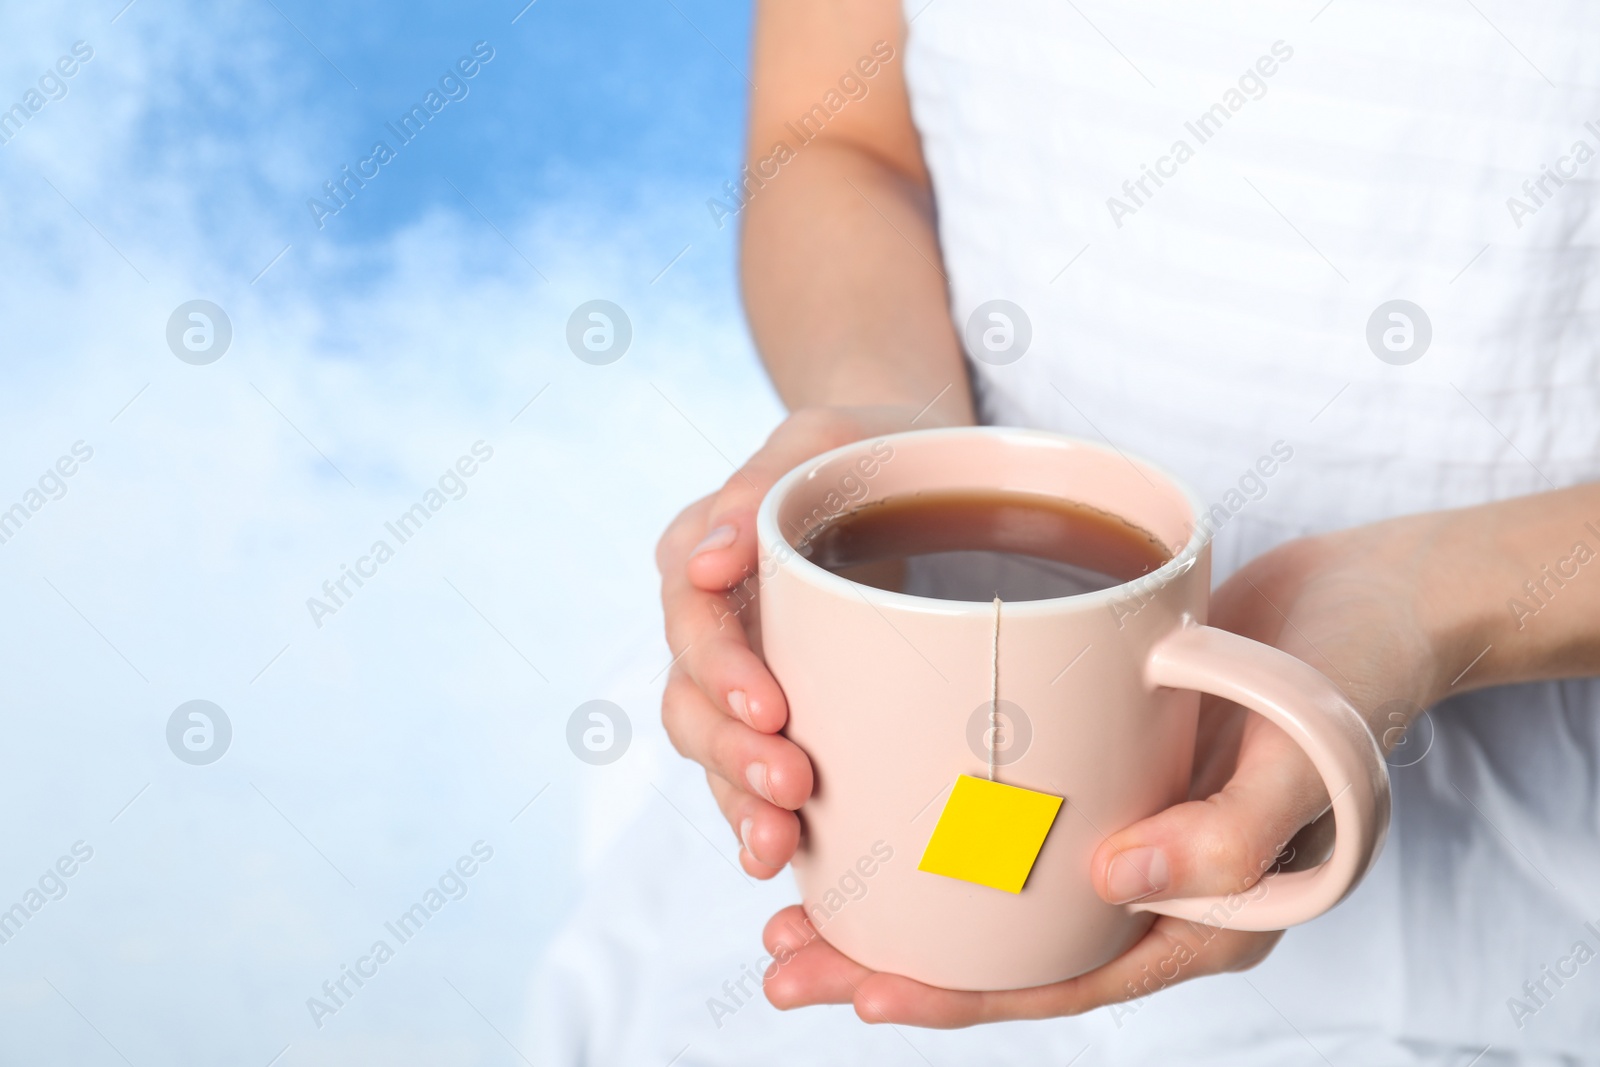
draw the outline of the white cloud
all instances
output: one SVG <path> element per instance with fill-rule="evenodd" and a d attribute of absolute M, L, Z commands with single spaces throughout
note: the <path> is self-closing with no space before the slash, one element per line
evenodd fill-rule
<path fill-rule="evenodd" d="M 498 223 L 521 256 L 471 210 L 437 211 L 377 240 L 302 240 L 254 286 L 249 277 L 282 246 L 258 213 L 305 148 L 333 138 L 310 114 L 286 114 L 239 140 L 220 129 L 153 149 L 145 134 L 182 110 L 182 83 L 217 85 L 247 104 L 287 95 L 273 46 L 254 44 L 261 18 L 244 5 L 227 8 L 240 49 L 206 56 L 172 14 L 81 29 L 74 14 L 7 9 L 0 58 L 0 94 L 79 37 L 95 39 L 96 57 L 70 90 L 0 150 L 0 183 L 13 210 L 0 225 L 0 306 L 11 354 L 0 399 L 0 502 L 14 502 L 77 439 L 95 455 L 0 551 L 0 599 L 8 606 L 0 656 L 16 716 L 0 760 L 0 798 L 20 817 L 0 867 L 0 905 L 24 891 L 40 869 L 79 837 L 98 848 L 68 895 L 0 949 L 0 982 L 41 1009 L 9 1020 L 7 1047 L 24 1059 L 97 1041 L 37 977 L 45 973 L 136 1063 L 266 1059 L 290 1041 L 298 1063 L 331 1062 L 347 1048 L 397 1042 L 420 1064 L 445 1044 L 497 1043 L 473 1015 L 441 1010 L 443 972 L 487 1014 L 514 1026 L 535 955 L 577 895 L 579 867 L 627 817 L 669 759 L 654 707 L 663 662 L 651 546 L 668 517 L 730 473 L 721 456 L 747 455 L 777 418 L 732 302 L 729 238 L 683 227 L 701 192 L 667 190 L 622 219 L 597 201 L 531 205 Z M 498 852 L 469 895 L 318 1034 L 303 1001 L 382 933 L 382 923 L 479 836 Z M 495 458 L 319 630 L 304 604 L 481 438 Z M 611 769 L 583 767 L 564 748 L 566 714 L 597 695 L 621 702 L 633 718 L 636 750 Z M 162 729 L 174 706 L 199 696 L 219 703 L 234 721 L 233 749 L 211 767 L 187 767 L 166 750 Z M 588 366 L 565 348 L 565 320 L 578 303 L 599 296 L 623 305 L 635 326 L 632 348 L 613 366 Z M 194 296 L 220 303 L 235 328 L 229 353 L 209 367 L 181 363 L 165 346 L 166 317 Z M 231 218 L 200 216 L 206 181 L 258 167 L 263 180 L 238 185 Z M 38 176 L 48 176 L 150 280 L 140 276 Z M 548 792 L 513 824 L 508 819 L 546 781 Z M 293 123 L 296 132 L 281 153 L 269 136 Z"/>

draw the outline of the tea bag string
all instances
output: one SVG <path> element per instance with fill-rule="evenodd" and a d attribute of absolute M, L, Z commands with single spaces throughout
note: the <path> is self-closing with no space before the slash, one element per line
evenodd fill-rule
<path fill-rule="evenodd" d="M 991 702 L 987 735 L 988 763 L 988 780 L 996 781 L 996 749 L 999 726 L 998 697 L 999 689 L 999 636 L 1002 600 L 997 594 L 993 600 L 994 610 L 992 653 L 992 671 Z"/>

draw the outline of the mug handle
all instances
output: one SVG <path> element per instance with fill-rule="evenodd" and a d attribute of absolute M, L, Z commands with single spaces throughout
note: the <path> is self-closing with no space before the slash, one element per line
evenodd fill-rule
<path fill-rule="evenodd" d="M 1227 896 L 1190 897 L 1131 905 L 1133 909 L 1241 931 L 1279 930 L 1316 918 L 1343 900 L 1371 867 L 1387 833 L 1391 803 L 1389 774 L 1381 752 L 1368 726 L 1338 688 L 1314 667 L 1278 649 L 1214 627 L 1189 624 L 1160 641 L 1149 654 L 1145 674 L 1148 685 L 1192 690 L 1230 700 L 1267 718 L 1295 739 L 1315 766 L 1332 800 L 1336 839 L 1331 856 L 1314 869 L 1268 874 L 1251 887 Z"/>

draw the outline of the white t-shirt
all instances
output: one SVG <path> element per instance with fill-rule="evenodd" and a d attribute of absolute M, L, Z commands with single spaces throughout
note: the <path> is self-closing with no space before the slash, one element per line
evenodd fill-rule
<path fill-rule="evenodd" d="M 1304 533 L 1532 493 L 1600 478 L 1600 183 L 1600 3 L 1449 0 L 1176 3 L 1153 0 L 909 0 L 905 74 L 935 189 L 954 320 L 966 337 L 984 420 L 1099 438 L 1165 465 L 1222 508 L 1214 562 L 1219 581 L 1248 558 Z M 1224 1051 L 1293 1029 L 1492 1049 L 1482 1064 L 1514 1052 L 1600 1055 L 1600 685 L 1586 681 L 1497 689 L 1447 701 L 1422 722 L 1393 770 L 1396 818 L 1382 865 L 1347 905 L 1286 937 L 1266 989 L 1230 976 L 1169 993 L 1161 1009 L 1173 1049 Z M 1110 1040 L 1105 1062 L 1137 1062 L 1158 1047 L 1129 1029 L 1123 1060 Z M 1293 451 L 1269 479 L 1248 475 L 1276 444 Z M 1572 537 L 1600 550 L 1600 512 Z"/>

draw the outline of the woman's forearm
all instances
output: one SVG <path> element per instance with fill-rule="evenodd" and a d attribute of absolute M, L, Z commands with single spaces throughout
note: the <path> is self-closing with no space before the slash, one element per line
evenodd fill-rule
<path fill-rule="evenodd" d="M 1413 570 L 1418 620 L 1433 639 L 1438 670 L 1433 688 L 1435 699 L 1493 685 L 1600 674 L 1600 484 L 1588 484 L 1474 507 L 1402 518 L 1367 528 L 1392 563 Z"/>
<path fill-rule="evenodd" d="M 943 422 L 971 421 L 971 399 L 961 351 L 947 310 L 946 289 L 928 194 L 881 162 L 852 147 L 815 144 L 786 168 L 749 208 L 743 238 L 742 278 L 745 303 L 759 351 L 781 395 L 790 408 L 818 405 L 934 404 L 926 418 Z"/>
<path fill-rule="evenodd" d="M 931 405 L 916 425 L 972 421 L 972 404 L 961 348 L 947 306 L 947 282 L 938 245 L 930 187 L 903 82 L 903 20 L 896 0 L 861 0 L 848 6 L 818 4 L 810 0 L 764 0 L 758 5 L 752 77 L 761 88 L 753 93 L 747 155 L 750 173 L 760 180 L 742 213 L 741 280 L 746 311 L 759 352 L 782 398 L 791 409 L 816 406 Z"/>

